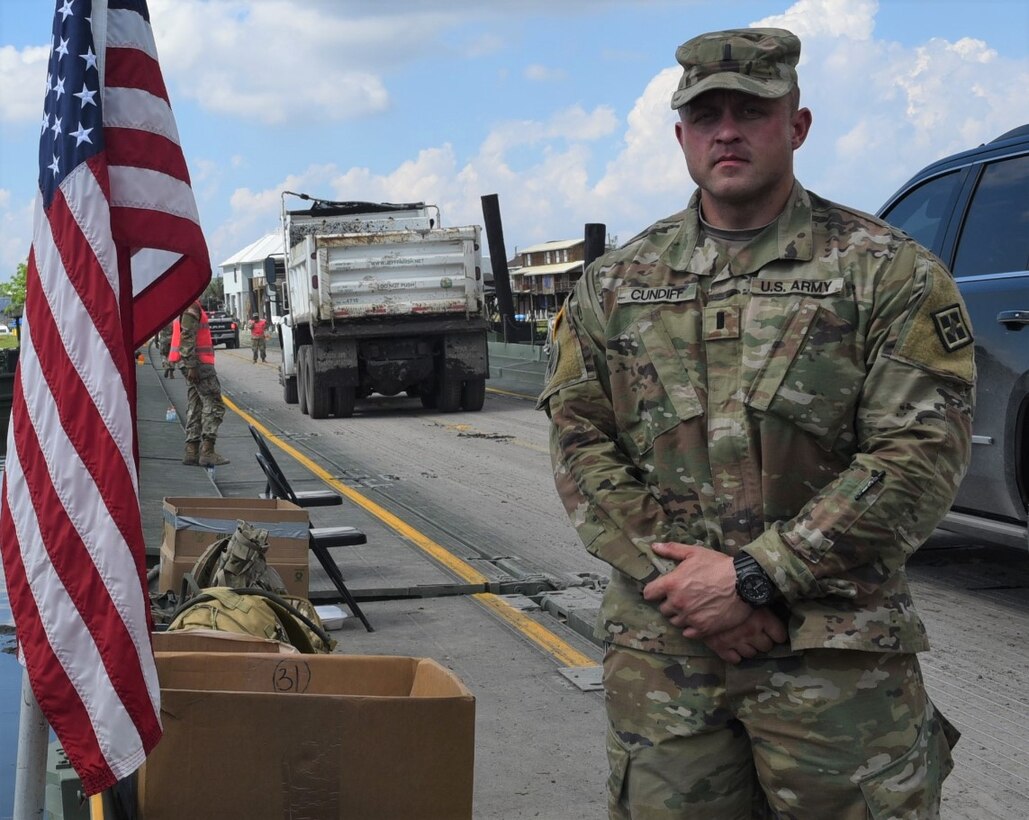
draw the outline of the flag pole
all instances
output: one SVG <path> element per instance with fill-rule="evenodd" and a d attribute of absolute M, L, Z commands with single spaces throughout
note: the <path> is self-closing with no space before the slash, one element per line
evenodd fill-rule
<path fill-rule="evenodd" d="M 19 730 L 13 815 L 13 820 L 36 820 L 43 817 L 45 806 L 45 788 L 49 727 L 32 690 L 27 669 L 23 669 L 21 700 L 19 715 Z"/>

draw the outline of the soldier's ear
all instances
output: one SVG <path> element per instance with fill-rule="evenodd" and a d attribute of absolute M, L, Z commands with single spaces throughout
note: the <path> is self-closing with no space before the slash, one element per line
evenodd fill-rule
<path fill-rule="evenodd" d="M 791 116 L 791 146 L 794 151 L 800 148 L 806 140 L 811 127 L 813 118 L 810 110 L 806 108 L 800 108 Z"/>

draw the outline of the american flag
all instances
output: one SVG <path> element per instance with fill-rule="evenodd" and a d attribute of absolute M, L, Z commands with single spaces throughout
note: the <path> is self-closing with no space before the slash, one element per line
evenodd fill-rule
<path fill-rule="evenodd" d="M 0 511 L 0 545 L 20 654 L 40 708 L 54 730 L 89 795 L 97 793 L 137 769 L 161 736 L 159 687 L 151 645 L 135 443 L 135 347 L 194 299 L 210 279 L 210 264 L 185 163 L 160 70 L 145 0 L 57 0 L 39 149 L 39 184 Z"/>

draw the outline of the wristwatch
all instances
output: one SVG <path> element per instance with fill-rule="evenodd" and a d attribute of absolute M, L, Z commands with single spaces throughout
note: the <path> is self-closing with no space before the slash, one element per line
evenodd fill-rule
<path fill-rule="evenodd" d="M 766 606 L 774 600 L 778 591 L 766 572 L 752 556 L 745 552 L 739 552 L 733 560 L 737 578 L 736 585 L 736 592 L 742 600 L 754 607 Z"/>

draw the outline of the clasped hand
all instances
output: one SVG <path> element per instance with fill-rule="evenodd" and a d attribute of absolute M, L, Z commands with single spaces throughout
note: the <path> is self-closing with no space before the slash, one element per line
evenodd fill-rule
<path fill-rule="evenodd" d="M 753 608 L 737 596 L 735 589 L 736 576 L 732 560 L 729 556 L 703 547 L 671 542 L 653 544 L 654 554 L 679 562 L 675 568 L 647 585 L 643 593 L 646 600 L 660 603 L 659 610 L 673 625 L 683 629 L 684 637 L 701 640 L 724 660 L 733 663 L 766 651 L 787 639 L 786 627 L 768 607 Z"/>

